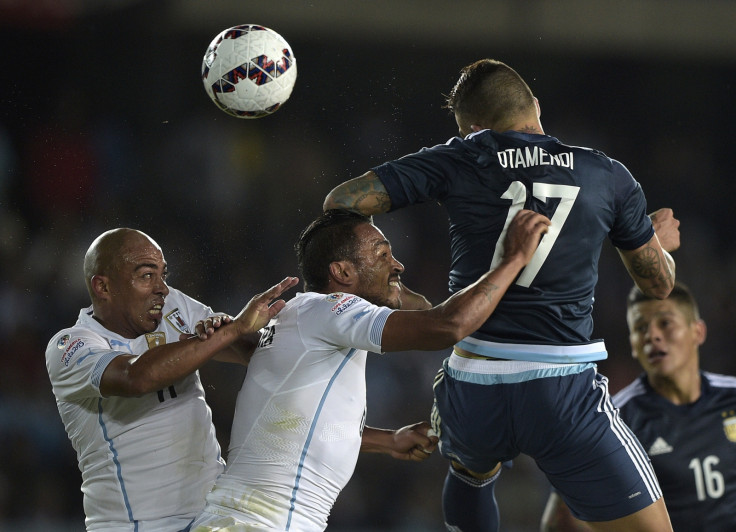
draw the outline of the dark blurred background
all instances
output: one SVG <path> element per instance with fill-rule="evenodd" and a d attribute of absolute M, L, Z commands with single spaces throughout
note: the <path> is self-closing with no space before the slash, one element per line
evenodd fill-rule
<path fill-rule="evenodd" d="M 736 249 L 730 200 L 736 191 L 729 132 L 736 118 L 733 100 L 736 77 L 736 1 L 635 0 L 611 2 L 576 0 L 459 1 L 405 0 L 291 2 L 83 0 L 1 0 L 0 33 L 3 78 L 0 107 L 0 329 L 5 346 L 0 377 L 0 530 L 83 531 L 79 470 L 59 418 L 44 365 L 45 344 L 57 330 L 72 325 L 88 300 L 81 273 L 82 256 L 95 236 L 111 227 L 130 226 L 147 232 L 162 246 L 171 269 L 170 283 L 218 310 L 236 314 L 252 295 L 297 270 L 292 247 L 300 230 L 320 212 L 323 198 L 334 185 L 388 159 L 445 141 L 456 133 L 455 121 L 441 107 L 462 66 L 482 57 L 499 58 L 518 70 L 540 100 L 545 131 L 569 144 L 592 146 L 623 162 L 644 187 L 651 210 L 668 205 L 682 222 L 682 247 L 676 254 L 679 277 L 693 288 L 710 331 L 701 365 L 711 371 L 735 374 L 733 313 L 736 288 Z M 254 22 L 274 29 L 290 42 L 298 62 L 298 80 L 291 98 L 276 114 L 259 120 L 238 120 L 219 111 L 204 93 L 200 78 L 201 59 L 211 39 L 224 28 Z M 442 531 L 440 494 L 447 464 L 436 454 L 423 464 L 398 462 L 384 456 L 364 455 L 331 514 L 329 531 Z M 371 355 L 368 368 L 368 424 L 395 428 L 429 417 L 432 378 L 447 352 Z M 406 267 L 405 282 L 437 303 L 446 297 L 449 254 L 445 213 L 438 205 L 426 205 L 375 218 Z M 629 356 L 624 301 L 631 283 L 610 244 L 603 251 L 595 309 L 596 337 L 605 338 L 611 357 L 599 366 L 616 392 L 640 372 Z M 503 531 L 536 531 L 547 494 L 547 483 L 530 460 L 522 456 L 497 484 Z M 244 372 L 212 363 L 202 371 L 223 448 L 227 448 L 233 403 Z"/>

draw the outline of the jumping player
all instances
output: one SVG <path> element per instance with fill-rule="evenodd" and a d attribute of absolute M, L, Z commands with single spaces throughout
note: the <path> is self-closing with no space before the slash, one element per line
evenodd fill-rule
<path fill-rule="evenodd" d="M 449 213 L 452 260 L 449 287 L 453 293 L 469 285 L 502 257 L 501 243 L 510 220 L 523 207 L 549 216 L 551 225 L 530 262 L 510 288 L 492 316 L 479 329 L 457 343 L 436 380 L 433 424 L 440 436 L 440 453 L 451 461 L 443 492 L 443 507 L 448 530 L 497 531 L 500 522 L 493 492 L 501 463 L 523 453 L 533 457 L 555 487 L 572 503 L 575 513 L 599 530 L 671 531 L 666 508 L 649 459 L 612 408 L 605 377 L 597 373 L 596 362 L 608 357 L 603 340 L 593 340 L 592 310 L 601 247 L 607 238 L 614 244 L 635 284 L 646 294 L 661 299 L 669 294 L 675 279 L 675 264 L 655 234 L 641 187 L 622 164 L 595 150 L 566 145 L 542 131 L 539 103 L 518 73 L 502 62 L 485 58 L 464 68 L 446 103 L 454 114 L 461 136 L 384 164 L 333 189 L 325 199 L 324 208 L 348 208 L 370 216 L 430 200 L 439 201 Z"/>
<path fill-rule="evenodd" d="M 46 347 L 46 364 L 59 412 L 78 459 L 81 475 L 86 530 L 139 532 L 186 530 L 204 506 L 206 496 L 224 465 L 197 369 L 212 358 L 246 364 L 258 339 L 258 332 L 285 304 L 276 298 L 299 281 L 291 276 L 253 299 L 227 328 L 219 329 L 205 343 L 194 338 L 180 341 L 180 335 L 192 336 L 196 323 L 214 315 L 212 309 L 167 284 L 168 267 L 161 249 L 147 234 L 128 228 L 117 228 L 101 234 L 90 246 L 84 258 L 84 275 L 92 305 L 81 310 L 75 325 L 57 332 Z M 218 324 L 221 316 L 212 318 Z"/>

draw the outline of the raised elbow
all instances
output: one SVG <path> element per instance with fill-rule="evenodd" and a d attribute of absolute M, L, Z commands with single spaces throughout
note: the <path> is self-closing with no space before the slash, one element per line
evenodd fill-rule
<path fill-rule="evenodd" d="M 326 197 L 323 203 L 323 211 L 327 211 L 329 210 L 338 208 L 338 206 L 333 199 L 332 195 L 332 191 Z"/>
<path fill-rule="evenodd" d="M 673 288 L 670 284 L 670 286 L 664 287 L 657 286 L 641 291 L 647 296 L 655 299 L 662 300 L 666 299 L 670 294 Z"/>

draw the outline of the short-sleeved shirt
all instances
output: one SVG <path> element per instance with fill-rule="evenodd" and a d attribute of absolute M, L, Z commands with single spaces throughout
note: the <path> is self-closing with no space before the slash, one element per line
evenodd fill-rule
<path fill-rule="evenodd" d="M 485 130 L 462 139 L 456 136 L 445 144 L 428 148 L 373 168 L 390 196 L 392 210 L 431 200 L 439 201 L 449 213 L 451 252 L 450 292 L 455 292 L 471 284 L 501 260 L 506 228 L 517 211 L 526 207 L 547 216 L 553 221 L 550 230 L 543 238 L 534 257 L 507 292 L 490 318 L 472 337 L 483 341 L 525 344 L 582 344 L 590 341 L 593 329 L 592 312 L 599 257 L 603 242 L 607 238 L 617 247 L 624 250 L 635 249 L 647 243 L 654 234 L 652 224 L 646 213 L 646 201 L 640 185 L 622 164 L 595 150 L 565 145 L 552 136 Z M 606 358 L 605 350 L 596 357 L 542 358 L 549 361 L 576 362 Z M 525 359 L 523 354 L 509 358 Z"/>
<path fill-rule="evenodd" d="M 297 294 L 262 332 L 260 343 L 250 362 L 244 383 L 238 395 L 226 468 L 208 498 L 205 513 L 236 518 L 240 522 L 271 530 L 320 531 L 326 527 L 329 513 L 338 495 L 353 474 L 360 448 L 366 410 L 365 368 L 367 351 L 380 353 L 383 327 L 392 310 L 374 305 L 357 296 L 343 293 L 323 294 L 311 292 Z"/>
<path fill-rule="evenodd" d="M 654 391 L 644 374 L 613 397 L 614 405 L 620 409 L 621 416 L 636 435 L 649 455 L 660 484 L 675 532 L 701 530 L 709 532 L 728 532 L 736 530 L 736 377 L 703 372 L 701 376 L 702 390 L 700 398 L 692 404 L 675 405 Z"/>
<path fill-rule="evenodd" d="M 102 375 L 110 361 L 122 354 L 140 355 L 154 346 L 178 341 L 181 333 L 191 333 L 196 322 L 213 314 L 212 309 L 172 288 L 165 300 L 164 317 L 156 330 L 134 339 L 125 338 L 106 329 L 92 316 L 92 307 L 82 309 L 75 325 L 58 333 L 50 340 L 46 352 L 46 363 L 59 412 L 77 456 L 82 477 L 82 490 L 87 529 L 141 532 L 183 530 L 204 506 L 206 495 L 224 466 L 209 409 L 198 373 L 191 374 L 165 389 L 138 397 L 102 397 L 99 387 Z"/>

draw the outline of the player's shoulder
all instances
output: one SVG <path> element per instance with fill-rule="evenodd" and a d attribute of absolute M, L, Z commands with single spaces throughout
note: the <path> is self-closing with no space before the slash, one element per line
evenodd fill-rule
<path fill-rule="evenodd" d="M 86 331 L 80 330 L 80 327 L 75 327 L 64 328 L 53 335 L 47 344 L 45 353 L 47 361 L 52 360 L 57 352 L 62 352 L 68 349 L 72 343 Z"/>
<path fill-rule="evenodd" d="M 627 385 L 614 395 L 612 399 L 615 406 L 621 408 L 631 401 L 639 397 L 647 395 L 648 389 L 644 381 L 643 375 L 639 377 Z"/>
<path fill-rule="evenodd" d="M 99 335 L 94 329 L 94 324 L 97 323 L 92 315 L 92 308 L 88 307 L 80 310 L 78 318 L 74 325 L 62 329 L 55 333 L 50 339 L 47 345 L 46 353 L 53 352 L 65 349 L 77 338 L 85 338 L 98 337 Z"/>
<path fill-rule="evenodd" d="M 73 326 L 59 331 L 49 340 L 45 353 L 46 363 L 47 368 L 50 374 L 54 374 L 62 369 L 62 367 L 67 367 L 74 358 L 80 356 L 88 350 L 96 347 L 107 348 L 107 342 L 105 337 L 99 332 L 90 327 L 83 324 L 78 323 Z"/>
<path fill-rule="evenodd" d="M 293 306 L 298 306 L 300 313 L 314 311 L 322 314 L 326 313 L 338 316 L 342 314 L 357 304 L 364 304 L 367 302 L 360 297 L 353 294 L 342 292 L 335 292 L 327 294 L 314 292 L 307 292 L 298 294 L 287 303 L 287 308 Z"/>
<path fill-rule="evenodd" d="M 704 371 L 701 376 L 706 380 L 710 387 L 718 389 L 729 390 L 736 394 L 736 376 L 734 376 Z"/>

